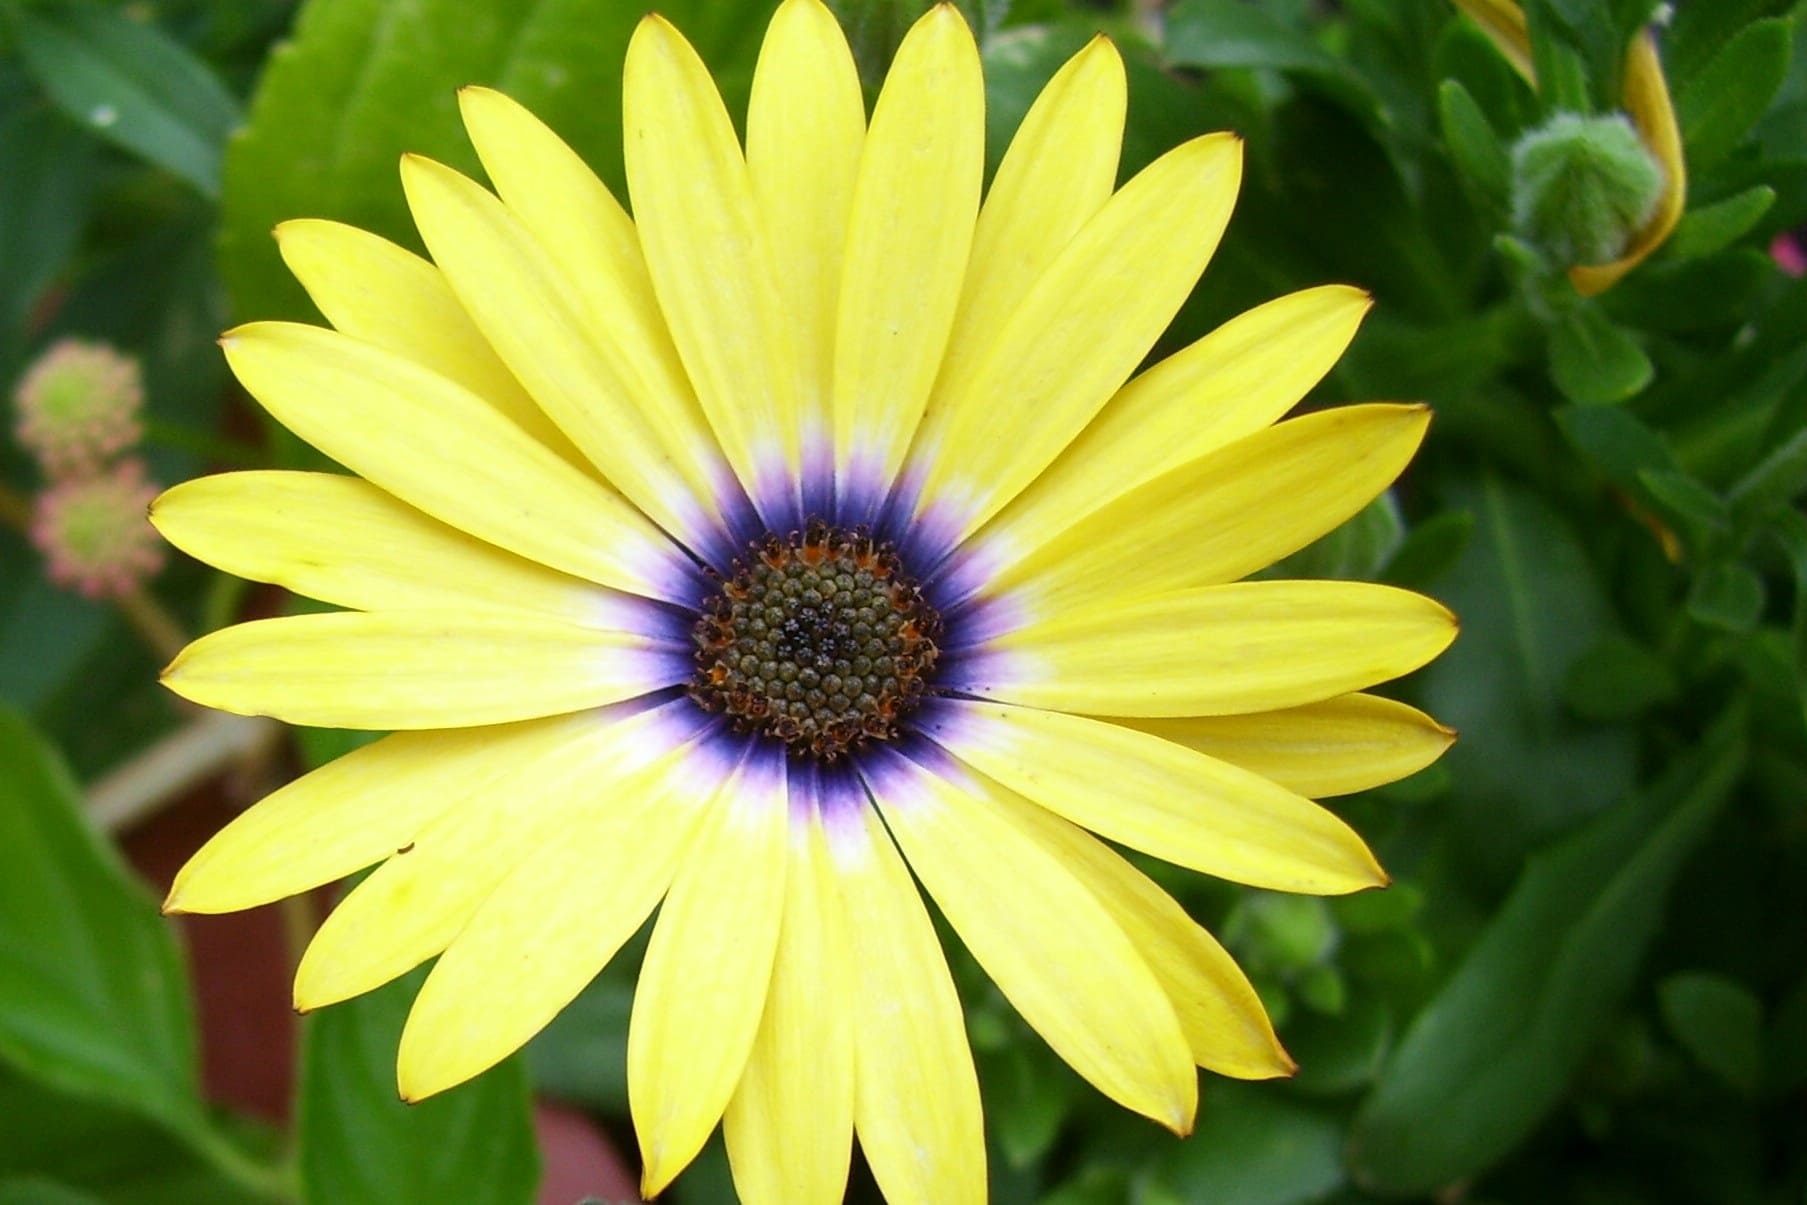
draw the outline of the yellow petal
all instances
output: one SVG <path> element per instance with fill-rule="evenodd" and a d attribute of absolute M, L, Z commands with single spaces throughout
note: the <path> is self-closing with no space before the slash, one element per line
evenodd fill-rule
<path fill-rule="evenodd" d="M 1455 733 L 1413 707 L 1378 696 L 1357 693 L 1299 707 L 1241 715 L 1128 720 L 1130 725 L 1269 778 L 1292 791 L 1313 798 L 1347 794 L 1396 781 L 1426 767 L 1439 758 L 1455 739 Z"/>
<path fill-rule="evenodd" d="M 416 1101 L 463 1082 L 508 1056 L 538 1032 L 586 986 L 642 924 L 668 888 L 703 815 L 726 777 L 699 776 L 692 767 L 676 768 L 633 790 L 638 797 L 602 811 L 579 812 L 559 831 L 548 834 L 494 890 L 458 932 L 421 989 L 403 1032 L 398 1055 L 398 1087 L 404 1100 Z"/>
<path fill-rule="evenodd" d="M 835 351 L 835 445 L 843 495 L 862 500 L 882 491 L 898 470 L 933 386 L 954 318 L 973 237 L 983 173 L 984 101 L 980 61 L 972 36 L 953 5 L 940 4 L 921 17 L 904 37 L 876 104 L 855 189 L 840 298 Z"/>
<path fill-rule="evenodd" d="M 535 613 L 578 624 L 642 632 L 679 634 L 659 608 L 520 558 L 430 518 L 359 478 L 309 472 L 245 471 L 194 479 L 166 491 L 151 507 L 151 521 L 166 539 L 192 556 L 237 576 L 278 584 L 297 593 L 340 606 L 367 610 L 457 608 Z"/>
<path fill-rule="evenodd" d="M 778 286 L 799 368 L 802 443 L 806 462 L 823 474 L 831 467 L 832 399 L 835 326 L 847 232 L 865 132 L 865 110 L 857 69 L 839 24 L 820 0 L 784 0 L 772 18 L 755 70 L 747 117 L 747 164 L 758 212 L 780 271 Z"/>
<path fill-rule="evenodd" d="M 735 131 L 705 65 L 676 29 L 655 14 L 642 20 L 630 43 L 624 71 L 625 159 L 638 230 L 658 300 L 696 393 L 728 459 L 770 523 L 785 521 L 794 501 L 798 413 L 795 372 L 773 266 Z"/>
<path fill-rule="evenodd" d="M 1655 156 L 1663 172 L 1664 187 L 1655 213 L 1618 259 L 1604 265 L 1584 265 L 1571 268 L 1569 278 L 1576 291 L 1587 297 L 1605 291 L 1640 263 L 1669 237 L 1685 209 L 1687 190 L 1686 168 L 1680 132 L 1654 39 L 1648 29 L 1634 38 L 1626 51 L 1623 106 L 1648 150 Z"/>
<path fill-rule="evenodd" d="M 852 1144 L 854 1079 L 853 1012 L 862 1005 L 854 990 L 849 936 L 820 820 L 812 814 L 792 828 L 781 929 L 769 997 L 743 1076 L 724 1117 L 724 1132 L 736 1189 L 744 1205 L 841 1205 L 845 1192 Z"/>
<path fill-rule="evenodd" d="M 655 1197 L 695 1157 L 722 1115 L 743 1072 L 766 1001 L 785 896 L 785 845 L 788 811 L 783 753 L 763 750 L 715 806 L 688 851 L 661 909 L 636 990 L 628 1038 L 627 1063 L 629 1098 L 643 1160 L 642 1196 Z"/>
<path fill-rule="evenodd" d="M 416 839 L 420 831 L 443 813 L 485 789 L 488 782 L 570 738 L 574 717 L 558 717 L 495 727 L 394 734 L 338 758 L 275 791 L 221 829 L 179 870 L 164 908 L 168 912 L 217 913 L 252 907 L 327 884 L 379 861 Z"/>
<path fill-rule="evenodd" d="M 1427 428 L 1430 413 L 1422 406 L 1359 405 L 1321 411 L 1265 429 L 1169 471 L 1121 495 L 1076 523 L 1069 513 L 1047 512 L 1039 529 L 1017 528 L 1017 546 L 988 543 L 981 555 L 1006 566 L 994 570 L 987 592 L 1008 596 L 1022 615 L 1055 615 L 1163 591 L 1233 581 L 1302 547 L 1350 518 L 1389 485 L 1408 464 Z"/>
<path fill-rule="evenodd" d="M 1029 542 L 1033 531 L 1060 531 L 1132 488 L 1274 423 L 1324 377 L 1348 346 L 1371 303 L 1368 294 L 1348 286 L 1325 286 L 1292 293 L 1248 311 L 1130 381 L 1053 463 L 989 525 L 983 538 L 1007 545 Z"/>
<path fill-rule="evenodd" d="M 673 546 L 637 511 L 514 426 L 469 391 L 405 359 L 335 332 L 293 324 L 264 322 L 237 328 L 222 339 L 226 356 L 239 380 L 270 413 L 304 440 L 377 485 L 435 518 L 532 560 L 605 585 L 675 601 L 688 600 L 694 573 Z"/>
<path fill-rule="evenodd" d="M 481 768 L 480 780 L 435 819 L 419 827 L 410 844 L 395 846 L 389 859 L 355 887 L 324 922 L 302 958 L 295 981 L 295 1007 L 309 1011 L 374 989 L 445 949 L 500 883 L 547 843 L 586 841 L 598 830 L 631 823 L 666 794 L 699 759 L 694 709 L 680 703 L 624 717 L 614 710 L 564 718 L 533 747 L 498 747 L 494 762 Z"/>
<path fill-rule="evenodd" d="M 1182 1134 L 1190 1131 L 1197 1105 L 1197 1081 L 1189 1049 L 1166 993 L 1121 928 L 1071 873 L 1016 823 L 1002 801 L 1009 794 L 950 763 L 924 767 L 893 753 L 861 758 L 861 772 L 907 861 L 943 914 L 1013 1006 L 1069 1065 L 1111 1099 Z"/>
<path fill-rule="evenodd" d="M 549 270 L 582 306 L 594 351 L 603 357 L 628 392 L 630 405 L 653 426 L 684 442 L 670 449 L 688 470 L 717 463 L 714 444 L 659 309 L 633 223 L 609 189 L 557 135 L 519 104 L 492 88 L 468 87 L 459 91 L 460 110 L 475 148 L 501 199 L 547 254 Z"/>
<path fill-rule="evenodd" d="M 1020 302 L 970 372 L 944 374 L 935 395 L 939 418 L 926 425 L 915 452 L 927 461 L 923 506 L 948 507 L 961 535 L 969 533 L 1027 485 L 1093 417 L 1145 357 L 1194 286 L 1226 226 L 1240 180 L 1241 143 L 1230 134 L 1195 139 L 1164 155 L 1126 184 L 1076 233 Z"/>
<path fill-rule="evenodd" d="M 667 395 L 668 382 L 624 379 L 590 338 L 582 302 L 549 251 L 493 195 L 448 167 L 418 156 L 407 156 L 402 162 L 402 179 L 416 223 L 446 278 L 489 342 L 542 407 L 611 484 L 654 520 L 692 545 L 720 526 L 698 501 L 712 497 L 728 474 L 697 454 L 713 448 L 707 429 L 684 395 Z"/>
<path fill-rule="evenodd" d="M 907 869 L 875 811 L 861 805 L 831 819 L 830 844 L 854 951 L 858 1007 L 855 1011 L 855 1127 L 863 1153 L 887 1201 L 932 1202 L 936 1205 L 983 1205 L 987 1197 L 986 1156 L 977 1081 L 963 1025 L 964 1015 L 933 925 Z"/>
<path fill-rule="evenodd" d="M 1195 1062 L 1219 1074 L 1246 1080 L 1291 1075 L 1297 1068 L 1279 1043 L 1256 991 L 1224 948 L 1168 894 L 1119 855 L 1078 827 L 1014 794 L 998 793 L 994 798 L 1008 818 L 1055 858 L 1099 900 L 1150 967 L 1171 1001 Z"/>
<path fill-rule="evenodd" d="M 1126 80 L 1121 57 L 1109 40 L 1099 35 L 1064 64 L 1040 93 L 1013 137 L 980 208 L 955 323 L 949 336 L 941 379 L 967 380 L 999 339 L 1013 313 L 1077 231 L 1098 212 L 1115 188 L 1127 101 Z M 923 436 L 931 442 L 947 417 L 940 387 L 933 396 Z"/>
<path fill-rule="evenodd" d="M 434 265 L 374 234 L 341 223 L 317 219 L 297 219 L 278 224 L 275 232 L 282 258 L 328 321 L 342 332 L 412 360 L 468 389 L 573 464 L 583 463 L 581 456 L 494 354 Z"/>
<path fill-rule="evenodd" d="M 267 715 L 294 724 L 374 730 L 447 728 L 494 724 L 570 712 L 628 699 L 686 680 L 691 660 L 679 646 L 658 646 L 640 636 L 567 624 L 526 614 L 424 610 L 311 614 L 252 621 L 217 631 L 192 643 L 165 669 L 162 682 L 177 694 L 196 703 L 246 715 Z"/>
<path fill-rule="evenodd" d="M 1315 894 L 1341 894 L 1387 882 L 1364 843 L 1345 823 L 1323 808 L 1252 773 L 1140 731 L 1079 716 L 983 703 L 946 701 L 925 712 L 922 724 L 937 742 L 962 761 L 1037 804 L 1108 839 L 1204 873 L 1259 887 Z"/>
<path fill-rule="evenodd" d="M 1458 7 L 1479 25 L 1500 52 L 1528 83 L 1536 84 L 1526 20 L 1521 7 L 1512 0 L 1452 0 Z"/>
<path fill-rule="evenodd" d="M 1175 716 L 1244 714 L 1317 702 L 1403 675 L 1430 661 L 1456 637 L 1455 617 L 1435 601 L 1401 589 L 1358 582 L 1270 580 L 1200 588 L 1110 605 L 1022 628 L 996 640 L 968 666 L 951 666 L 948 687 L 1023 705 L 1110 716 Z"/>

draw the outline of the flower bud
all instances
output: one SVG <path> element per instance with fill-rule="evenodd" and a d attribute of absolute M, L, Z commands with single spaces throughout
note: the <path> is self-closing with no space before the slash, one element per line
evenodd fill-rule
<path fill-rule="evenodd" d="M 50 580 L 93 599 L 124 596 L 162 567 L 164 546 L 148 521 L 147 510 L 159 488 L 147 478 L 142 460 L 130 458 L 93 475 L 63 479 L 40 494 L 35 501 L 30 538 L 47 559 Z"/>
<path fill-rule="evenodd" d="M 133 446 L 142 435 L 138 414 L 143 400 L 142 375 L 137 361 L 105 344 L 68 339 L 57 342 L 26 371 L 15 390 L 18 441 L 37 457 L 47 476 L 56 479 L 92 472 L 109 458 Z"/>
<path fill-rule="evenodd" d="M 1593 116 L 1559 113 L 1538 129 L 1528 132 L 1513 149 L 1513 222 L 1519 234 L 1541 250 L 1560 268 L 1607 263 L 1618 258 L 1653 216 L 1664 191 L 1664 172 L 1625 115 Z"/>

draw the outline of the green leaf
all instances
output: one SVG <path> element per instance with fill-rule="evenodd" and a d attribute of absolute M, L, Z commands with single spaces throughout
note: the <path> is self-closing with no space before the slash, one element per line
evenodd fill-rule
<path fill-rule="evenodd" d="M 1731 487 L 1727 498 L 1735 512 L 1746 517 L 1761 516 L 1773 509 L 1786 506 L 1807 489 L 1807 428 L 1803 428 L 1769 454 Z"/>
<path fill-rule="evenodd" d="M 1028 1167 L 1048 1154 L 1081 1091 L 1079 1081 L 1056 1057 L 1033 1042 L 1026 1030 L 1017 1030 L 1008 1046 L 978 1055 L 978 1066 L 992 1137 L 1007 1166 L 1019 1169 Z"/>
<path fill-rule="evenodd" d="M 1398 550 L 1404 534 L 1404 526 L 1397 502 L 1389 489 L 1348 520 L 1305 548 L 1281 561 L 1270 571 L 1273 576 L 1321 579 L 1370 580 L 1383 569 Z"/>
<path fill-rule="evenodd" d="M 1803 713 L 1807 715 L 1807 518 L 1791 509 L 1778 512 L 1772 518 L 1770 531 L 1780 545 L 1792 569 L 1794 595 L 1791 620 L 1794 678 Z"/>
<path fill-rule="evenodd" d="M 1234 1201 L 1238 1205 L 1288 1205 L 1319 1200 L 1343 1185 L 1342 1126 L 1334 1114 L 1288 1098 L 1272 1087 L 1224 1082 L 1213 1084 L 1202 1099 L 1196 1132 L 1185 1142 L 1177 1145 L 1152 1171 L 1156 1184 L 1173 1192 L 1176 1200 L 1191 1202 Z"/>
<path fill-rule="evenodd" d="M 1625 408 L 1571 405 L 1560 408 L 1553 414 L 1557 424 L 1572 445 L 1610 481 L 1621 488 L 1648 499 L 1649 495 L 1640 476 L 1646 470 L 1679 474 L 1680 468 L 1668 446 L 1656 432 Z"/>
<path fill-rule="evenodd" d="M 0 356 L 21 341 L 27 315 L 57 274 L 64 271 L 92 205 L 95 173 L 92 144 L 55 112 L 43 107 L 20 108 L 0 119 Z"/>
<path fill-rule="evenodd" d="M 1290 73 L 1312 82 L 1375 130 L 1379 119 L 1378 102 L 1358 76 L 1345 64 L 1316 43 L 1307 33 L 1266 8 L 1233 0 L 1182 0 L 1166 15 L 1164 49 L 1170 62 L 1202 69 L 1267 69 Z"/>
<path fill-rule="evenodd" d="M 1564 695 L 1568 708 L 1583 719 L 1607 721 L 1631 718 L 1674 698 L 1680 688 L 1668 663 L 1646 646 L 1625 636 L 1614 634 L 1603 638 L 1574 662 L 1565 684 Z"/>
<path fill-rule="evenodd" d="M 1736 634 L 1748 633 L 1754 628 L 1763 611 L 1765 594 L 1762 579 L 1746 565 L 1736 562 L 1723 562 L 1708 567 L 1694 580 L 1686 602 L 1687 613 L 1700 623 Z"/>
<path fill-rule="evenodd" d="M 1637 477 L 1645 492 L 1666 515 L 1682 528 L 1689 546 L 1697 555 L 1715 544 L 1730 531 L 1731 517 L 1725 499 L 1683 471 L 1658 469 L 1641 469 Z"/>
<path fill-rule="evenodd" d="M 1723 975 L 1704 972 L 1687 972 L 1669 976 L 1658 985 L 1658 999 L 1663 1019 L 1671 1035 L 1704 1068 L 1742 1092 L 1755 1092 L 1762 1074 L 1762 1005 L 1744 985 Z"/>
<path fill-rule="evenodd" d="M 1369 1085 L 1381 1069 L 1396 1037 L 1392 1007 L 1371 994 L 1357 994 L 1340 1014 L 1331 1016 L 1308 1012 L 1298 1016 L 1284 1034 L 1285 1045 L 1300 1067 L 1289 1086 L 1300 1092 L 1316 1096 L 1344 1095 Z"/>
<path fill-rule="evenodd" d="M 1750 231 L 1770 208 L 1776 199 L 1776 189 L 1767 185 L 1756 185 L 1718 202 L 1687 211 L 1662 249 L 1667 257 L 1681 259 L 1704 257 L 1726 248 Z"/>
<path fill-rule="evenodd" d="M 1573 402 L 1590 405 L 1616 403 L 1638 394 L 1654 376 L 1651 362 L 1637 342 L 1626 332 L 1612 323 L 1598 306 L 1585 303 L 1576 307 L 1551 332 L 1549 352 L 1552 377 L 1560 390 Z"/>
<path fill-rule="evenodd" d="M 1504 213 L 1510 204 L 1510 159 L 1507 151 L 1483 112 L 1465 87 L 1457 80 L 1449 79 L 1441 83 L 1438 94 L 1439 118 L 1443 138 L 1456 167 L 1499 212 Z"/>
<path fill-rule="evenodd" d="M 16 29 L 21 57 L 49 96 L 73 119 L 96 134 L 184 178 L 207 197 L 218 195 L 222 146 L 241 118 L 238 105 L 205 64 L 154 26 L 128 17 L 122 10 L 86 4 L 37 6 L 16 10 Z"/>
<path fill-rule="evenodd" d="M 314 0 L 302 9 L 291 41 L 271 59 L 252 103 L 248 125 L 227 151 L 220 243 L 224 273 L 239 316 L 312 318 L 313 308 L 282 266 L 269 230 L 281 220 L 303 216 L 343 220 L 419 249 L 396 173 L 399 155 L 413 150 L 473 173 L 479 168 L 459 122 L 455 91 L 466 84 L 491 84 L 520 101 L 556 130 L 623 196 L 620 78 L 628 37 L 649 6 L 642 0 L 418 0 L 404 5 L 382 0 Z M 771 6 L 734 0 L 667 0 L 659 10 L 689 36 L 717 74 L 732 109 L 740 108 L 750 82 L 751 62 Z"/>
<path fill-rule="evenodd" d="M 1606 807 L 1630 784 L 1636 758 L 1629 730 L 1578 724 L 1565 715 L 1561 695 L 1572 666 L 1584 652 L 1617 628 L 1598 577 L 1565 518 L 1535 493 L 1489 473 L 1450 491 L 1449 503 L 1475 513 L 1477 529 L 1466 555 L 1438 586 L 1438 595 L 1460 618 L 1463 632 L 1453 647 L 1422 673 L 1427 710 L 1464 734 L 1444 760 L 1460 786 L 1454 794 L 1463 848 L 1482 865 L 1503 877 L 1532 845 Z"/>
<path fill-rule="evenodd" d="M 195 1073 L 195 1038 L 183 970 L 170 929 L 145 891 L 80 815 L 80 795 L 55 756 L 16 711 L 0 709 L 0 850 L 6 850 L 6 872 L 0 875 L 0 1061 L 62 1093 L 115 1105 L 159 1122 L 190 1138 L 210 1133 Z"/>
<path fill-rule="evenodd" d="M 324 1009 L 308 1018 L 304 1039 L 297 1120 L 304 1201 L 322 1205 L 364 1201 L 395 1205 L 522 1205 L 533 1200 L 539 1175 L 524 1067 L 518 1055 L 468 1083 L 414 1105 L 402 1104 L 396 1093 L 395 1060 L 403 1021 L 425 975 L 423 969 L 363 996 Z"/>
<path fill-rule="evenodd" d="M 1412 529 L 1377 576 L 1381 581 L 1411 589 L 1430 590 L 1462 556 L 1473 534 L 1475 523 L 1472 513 L 1460 510 L 1445 510 L 1432 516 Z"/>
<path fill-rule="evenodd" d="M 1731 38 L 1674 99 L 1690 171 L 1698 172 L 1731 151 L 1764 113 L 1786 76 L 1790 59 L 1792 22 L 1784 17 L 1755 21 Z"/>
<path fill-rule="evenodd" d="M 0 1181 L 0 1205 L 104 1205 L 102 1199 L 86 1192 L 37 1177 Z"/>
<path fill-rule="evenodd" d="M 1418 1016 L 1353 1122 L 1348 1156 L 1359 1184 L 1382 1193 L 1430 1194 L 1485 1171 L 1526 1137 L 1561 1096 L 1571 1076 L 1616 1013 L 1663 915 L 1670 886 L 1687 856 L 1711 826 L 1741 773 L 1745 754 L 1743 713 L 1733 712 L 1720 721 L 1698 749 L 1683 754 L 1652 789 L 1632 797 L 1533 859 L 1505 904 L 1454 974 Z"/>
<path fill-rule="evenodd" d="M 626 1042 L 641 942 L 637 937 L 631 948 L 625 950 L 531 1041 L 525 1051 L 535 1089 L 555 1098 L 609 1114 L 624 1115 L 627 1111 Z"/>

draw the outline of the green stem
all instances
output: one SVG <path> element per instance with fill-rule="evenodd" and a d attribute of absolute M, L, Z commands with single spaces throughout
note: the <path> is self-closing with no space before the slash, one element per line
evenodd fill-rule
<path fill-rule="evenodd" d="M 301 1200 L 298 1171 L 292 1160 L 268 1163 L 250 1156 L 231 1141 L 210 1127 L 185 1130 L 184 1135 L 191 1150 L 222 1176 L 261 1199 L 274 1202 L 292 1203 Z"/>

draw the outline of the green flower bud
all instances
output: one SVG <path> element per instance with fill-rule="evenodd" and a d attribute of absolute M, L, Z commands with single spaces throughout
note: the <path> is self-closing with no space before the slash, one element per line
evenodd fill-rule
<path fill-rule="evenodd" d="M 1605 263 L 1620 256 L 1634 235 L 1651 220 L 1664 188 L 1663 171 L 1625 115 L 1586 116 L 1562 112 L 1524 136 L 1513 149 L 1513 222 L 1518 233 L 1545 253 L 1559 268 Z"/>

